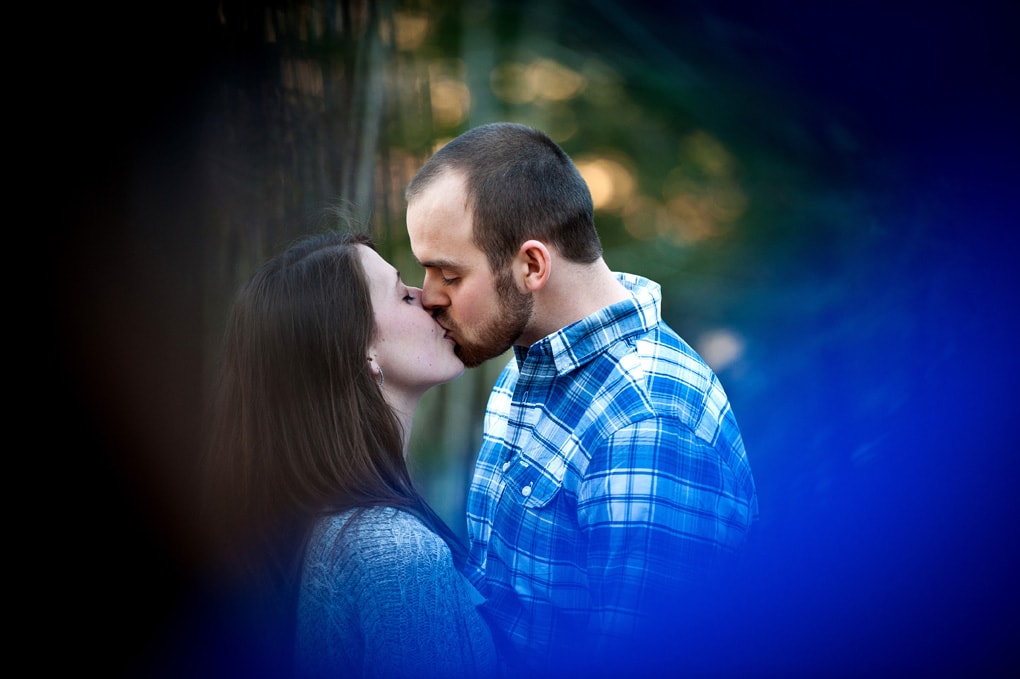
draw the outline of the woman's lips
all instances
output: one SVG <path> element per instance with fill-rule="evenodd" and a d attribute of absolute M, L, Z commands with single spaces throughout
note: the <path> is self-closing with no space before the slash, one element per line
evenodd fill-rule
<path fill-rule="evenodd" d="M 447 328 L 437 321 L 436 322 L 439 326 L 443 332 L 443 338 L 455 343 L 456 345 L 456 341 L 450 333 L 450 332 Z"/>

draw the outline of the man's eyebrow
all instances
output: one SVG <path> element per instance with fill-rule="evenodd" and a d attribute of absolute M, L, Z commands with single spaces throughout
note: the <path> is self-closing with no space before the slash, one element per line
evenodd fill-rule
<path fill-rule="evenodd" d="M 443 259 L 438 260 L 429 260 L 425 261 L 417 260 L 419 265 L 425 268 L 459 269 L 459 266 L 451 260 Z"/>

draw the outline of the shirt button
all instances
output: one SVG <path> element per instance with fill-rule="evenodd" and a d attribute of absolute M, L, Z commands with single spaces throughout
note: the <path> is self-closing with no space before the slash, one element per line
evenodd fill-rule
<path fill-rule="evenodd" d="M 508 461 L 502 465 L 502 470 L 503 472 L 507 472 L 511 466 L 511 463 Z"/>
<path fill-rule="evenodd" d="M 524 487 L 523 487 L 521 491 L 523 496 L 527 497 L 531 495 L 532 490 L 532 486 L 530 484 Z"/>

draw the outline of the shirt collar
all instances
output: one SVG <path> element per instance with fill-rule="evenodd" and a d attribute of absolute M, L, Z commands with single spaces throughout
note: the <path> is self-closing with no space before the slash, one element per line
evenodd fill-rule
<path fill-rule="evenodd" d="M 551 357 L 557 374 L 564 374 L 582 365 L 617 341 L 646 332 L 656 326 L 661 321 L 661 285 L 651 280 L 637 275 L 615 272 L 615 276 L 632 293 L 630 298 L 606 307 L 547 336 L 530 347 L 513 346 L 519 369 L 528 357 L 541 361 L 546 357 Z"/>

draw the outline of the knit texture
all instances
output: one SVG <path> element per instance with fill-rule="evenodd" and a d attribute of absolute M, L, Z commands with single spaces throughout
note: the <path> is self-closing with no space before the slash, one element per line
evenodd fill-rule
<path fill-rule="evenodd" d="M 496 655 L 489 629 L 475 606 L 480 597 L 456 569 L 449 548 L 442 539 L 411 514 L 391 508 L 371 508 L 355 519 L 352 525 L 343 531 L 353 512 L 327 517 L 317 522 L 305 555 L 298 605 L 295 647 L 297 676 L 304 677 L 338 676 L 389 679 L 396 677 L 441 677 L 445 679 L 492 676 L 496 667 Z"/>

